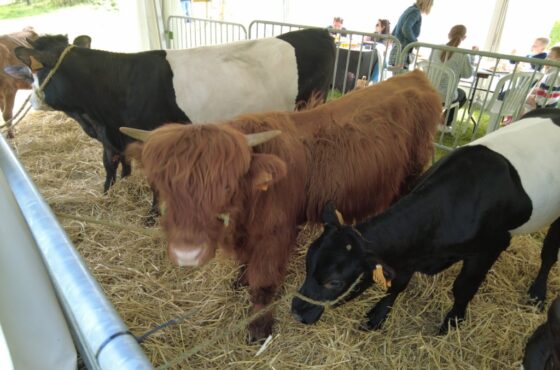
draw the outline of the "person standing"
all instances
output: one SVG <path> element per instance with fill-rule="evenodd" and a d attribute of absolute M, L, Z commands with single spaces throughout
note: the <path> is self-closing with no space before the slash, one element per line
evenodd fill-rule
<path fill-rule="evenodd" d="M 191 4 L 191 0 L 180 0 L 184 15 L 188 17 L 191 16 L 190 13 Z"/>
<path fill-rule="evenodd" d="M 433 5 L 433 0 L 416 0 L 416 3 L 405 10 L 400 17 L 393 31 L 392 35 L 398 39 L 403 50 L 408 44 L 418 41 L 417 40 L 420 34 L 422 22 L 422 14 L 429 14 Z M 397 57 L 397 48 L 393 48 L 390 55 L 390 64 L 395 65 Z M 412 50 L 405 57 L 403 63 L 404 63 L 403 67 L 407 68 L 411 61 Z"/>

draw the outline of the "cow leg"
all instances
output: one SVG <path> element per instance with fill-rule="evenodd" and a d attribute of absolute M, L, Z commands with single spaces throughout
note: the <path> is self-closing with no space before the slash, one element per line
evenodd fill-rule
<path fill-rule="evenodd" d="M 117 153 L 112 149 L 104 145 L 103 157 L 103 161 L 104 167 L 106 171 L 106 179 L 104 184 L 104 188 L 103 192 L 106 194 L 111 186 L 115 183 L 116 179 L 117 170 L 119 162 L 119 157 Z"/>
<path fill-rule="evenodd" d="M 233 289 L 238 290 L 248 286 L 247 273 L 247 265 L 243 263 L 240 267 L 238 274 L 236 278 L 233 283 Z"/>
<path fill-rule="evenodd" d="M 131 173 L 131 166 L 126 160 L 126 158 L 124 154 L 122 153 L 120 154 L 121 174 L 121 178 L 124 178 L 130 175 Z"/>
<path fill-rule="evenodd" d="M 560 219 L 558 219 L 552 223 L 544 240 L 541 252 L 541 267 L 535 280 L 529 290 L 529 295 L 531 299 L 535 301 L 536 304 L 542 308 L 544 308 L 544 302 L 546 297 L 547 281 L 550 270 L 557 260 L 560 243 Z"/>
<path fill-rule="evenodd" d="M 446 334 L 450 325 L 454 327 L 460 322 L 464 320 L 466 309 L 468 304 L 474 296 L 477 291 L 484 280 L 488 272 L 500 254 L 509 244 L 511 238 L 508 233 L 506 238 L 500 242 L 495 240 L 488 244 L 490 251 L 485 253 L 472 256 L 464 259 L 462 268 L 454 283 L 453 287 L 454 303 L 452 308 L 447 314 L 442 324 L 439 329 L 439 334 Z"/>
<path fill-rule="evenodd" d="M 15 95 L 17 90 L 8 90 L 3 96 L 3 100 L 2 113 L 4 122 L 7 124 L 8 131 L 7 132 L 7 138 L 14 138 L 13 132 L 11 127 L 13 123 L 9 121 L 13 118 L 13 110 L 15 99 Z"/>
<path fill-rule="evenodd" d="M 152 203 L 145 220 L 145 225 L 150 227 L 155 225 L 157 219 L 160 215 L 159 200 L 159 198 L 156 191 L 152 187 Z"/>
<path fill-rule="evenodd" d="M 378 330 L 382 325 L 400 293 L 405 290 L 408 285 L 413 274 L 412 272 L 403 272 L 399 271 L 396 276 L 391 282 L 391 286 L 388 291 L 388 295 L 382 298 L 367 314 L 367 321 L 360 325 L 360 330 Z"/>
<path fill-rule="evenodd" d="M 251 315 L 263 310 L 268 310 L 249 323 L 249 341 L 252 343 L 264 341 L 271 334 L 274 320 L 272 311 L 268 306 L 274 298 L 278 287 L 284 279 L 291 247 L 295 245 L 297 229 L 292 230 L 283 223 L 276 223 L 275 228 L 276 232 L 271 230 L 263 230 L 260 234 L 259 240 L 247 243 L 246 249 L 251 253 L 247 266 L 246 275 L 253 305 Z M 241 261 L 247 260 L 243 257 L 237 259 Z"/>
<path fill-rule="evenodd" d="M 251 321 L 249 325 L 249 343 L 256 343 L 263 342 L 268 336 L 272 334 L 272 329 L 274 321 L 273 311 L 267 306 L 272 302 L 277 290 L 277 286 L 269 286 L 249 289 L 251 290 L 251 300 L 253 304 L 251 311 L 251 315 L 264 310 L 260 315 Z"/>

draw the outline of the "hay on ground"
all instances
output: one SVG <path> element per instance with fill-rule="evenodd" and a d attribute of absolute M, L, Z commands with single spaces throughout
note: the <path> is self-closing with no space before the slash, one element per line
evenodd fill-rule
<path fill-rule="evenodd" d="M 142 346 L 155 367 L 181 369 L 199 368 L 278 369 L 296 368 L 305 369 L 357 368 L 398 369 L 519 369 L 524 345 L 531 332 L 545 319 L 545 315 L 527 304 L 527 289 L 538 271 L 543 232 L 514 238 L 512 245 L 499 259 L 469 306 L 466 322 L 445 336 L 435 336 L 437 328 L 452 304 L 451 284 L 460 269 L 458 265 L 434 277 L 416 275 L 398 301 L 382 330 L 366 333 L 356 329 L 365 314 L 384 293 L 375 288 L 344 306 L 328 310 L 316 325 L 306 326 L 292 320 L 290 312 L 290 295 L 303 282 L 305 249 L 317 234 L 317 228 L 304 227 L 275 311 L 277 320 L 272 341 L 257 357 L 259 346 L 246 344 L 247 330 L 240 325 L 247 317 L 250 304 L 247 289 L 233 290 L 232 283 L 237 273 L 236 263 L 220 255 L 205 267 L 192 269 L 173 267 L 168 260 L 163 236 L 142 233 L 143 221 L 151 203 L 151 194 L 144 178 L 138 173 L 116 183 L 107 195 L 102 194 L 104 175 L 100 143 L 86 136 L 77 123 L 60 112 L 31 112 L 16 128 L 12 146 L 45 198 L 56 213 L 104 220 L 114 224 L 131 225 L 135 228 L 131 230 L 61 217 L 60 221 L 108 297 L 132 332 L 138 336 L 173 318 L 181 317 L 185 320 L 149 336 Z M 549 282 L 549 297 L 556 296 L 560 287 L 558 268 L 554 267 Z"/>

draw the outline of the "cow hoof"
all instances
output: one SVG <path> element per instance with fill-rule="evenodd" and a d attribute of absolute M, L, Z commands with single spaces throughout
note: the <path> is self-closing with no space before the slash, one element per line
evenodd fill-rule
<path fill-rule="evenodd" d="M 265 341 L 268 336 L 272 334 L 273 320 L 269 320 L 271 319 L 265 315 L 254 320 L 249 324 L 249 333 L 248 344 L 261 344 Z"/>
<path fill-rule="evenodd" d="M 546 293 L 544 292 L 535 285 L 537 284 L 534 284 L 530 287 L 529 292 L 529 302 L 533 305 L 540 309 L 541 311 L 544 310 L 545 306 L 544 304 L 545 300 Z"/>
<path fill-rule="evenodd" d="M 367 320 L 359 325 L 359 330 L 364 331 L 373 331 L 381 329 L 384 320 Z"/>
<path fill-rule="evenodd" d="M 449 331 L 450 328 L 455 328 L 465 319 L 460 317 L 454 316 L 451 317 L 446 317 L 446 318 L 443 322 L 438 331 L 438 335 L 446 335 Z"/>
<path fill-rule="evenodd" d="M 12 130 L 11 129 L 7 131 L 7 138 L 9 139 L 13 139 L 15 137 Z"/>

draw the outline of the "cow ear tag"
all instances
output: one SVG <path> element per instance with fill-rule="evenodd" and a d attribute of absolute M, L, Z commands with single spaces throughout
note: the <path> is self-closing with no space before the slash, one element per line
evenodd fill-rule
<path fill-rule="evenodd" d="M 383 273 L 383 268 L 381 264 L 377 264 L 374 270 L 373 271 L 373 281 L 379 285 L 386 290 L 390 287 L 391 287 L 391 280 L 386 279 Z"/>
<path fill-rule="evenodd" d="M 225 227 L 229 226 L 230 220 L 229 214 L 225 213 L 220 213 L 217 217 L 218 219 L 222 221 Z"/>
<path fill-rule="evenodd" d="M 30 69 L 34 72 L 43 68 L 44 68 L 44 65 L 35 58 L 32 56 L 30 56 Z"/>

